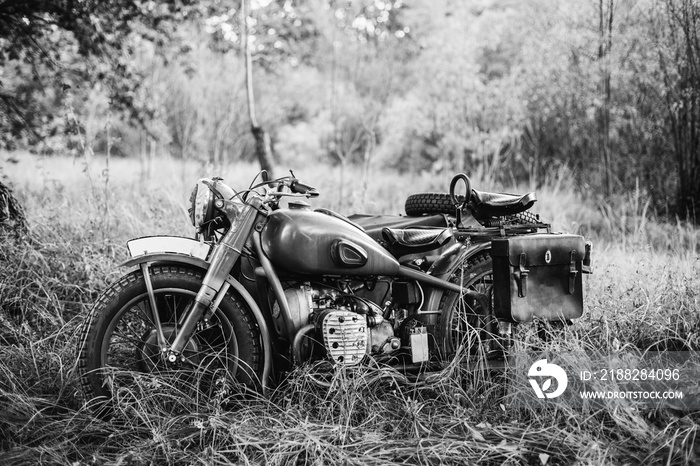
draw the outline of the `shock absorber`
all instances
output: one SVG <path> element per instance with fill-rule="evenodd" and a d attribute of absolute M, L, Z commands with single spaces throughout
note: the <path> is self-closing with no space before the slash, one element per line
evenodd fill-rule
<path fill-rule="evenodd" d="M 221 199 L 217 200 L 217 208 L 222 209 L 229 219 L 232 226 L 216 246 L 212 255 L 209 268 L 203 280 L 202 285 L 195 298 L 194 303 L 176 336 L 167 354 L 167 361 L 174 364 L 192 335 L 198 323 L 210 307 L 216 296 L 220 292 L 231 269 L 240 257 L 242 249 L 254 225 L 262 201 L 257 198 L 253 198 L 250 205 L 246 205 L 241 213 L 239 204 L 235 205 L 230 201 Z"/>

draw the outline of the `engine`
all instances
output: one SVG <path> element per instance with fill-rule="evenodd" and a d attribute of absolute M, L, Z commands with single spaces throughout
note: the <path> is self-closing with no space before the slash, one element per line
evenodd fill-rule
<path fill-rule="evenodd" d="M 393 324 L 383 318 L 383 309 L 369 299 L 328 287 L 312 287 L 309 283 L 284 289 L 289 307 L 289 316 L 285 317 L 277 302 L 272 309 L 276 330 L 282 334 L 293 335 L 314 333 L 314 341 L 322 343 L 328 359 L 337 364 L 354 365 L 359 363 L 366 354 L 389 354 L 401 348 L 401 341 L 395 334 Z M 308 354 L 310 349 L 295 348 L 298 354 Z M 299 338 L 294 338 L 296 344 L 302 344 Z"/>

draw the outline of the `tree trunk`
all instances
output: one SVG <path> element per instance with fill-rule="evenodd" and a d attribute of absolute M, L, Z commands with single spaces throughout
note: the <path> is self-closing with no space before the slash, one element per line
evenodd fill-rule
<path fill-rule="evenodd" d="M 11 189 L 0 181 L 0 233 L 11 233 L 18 237 L 27 233 L 28 229 L 25 216 L 24 211 L 21 205 L 14 196 Z"/>
<path fill-rule="evenodd" d="M 139 155 L 140 169 L 140 180 L 143 181 L 146 179 L 147 155 L 147 139 L 145 135 L 145 132 L 142 128 L 139 132 L 140 151 Z"/>
<path fill-rule="evenodd" d="M 266 171 L 268 176 L 271 177 L 273 168 L 271 163 L 272 157 L 272 146 L 270 137 L 262 127 L 258 125 L 251 125 L 251 130 L 255 139 L 255 149 L 256 155 L 261 167 L 261 169 Z"/>
<path fill-rule="evenodd" d="M 601 75 L 600 91 L 602 103 L 599 110 L 598 124 L 599 134 L 599 152 L 603 161 L 604 177 L 604 185 L 606 196 L 612 195 L 612 167 L 610 149 L 610 112 L 611 90 L 611 68 L 610 64 L 611 56 L 614 6 L 614 0 L 599 0 L 599 26 L 600 40 L 598 57 L 601 68 Z"/>
<path fill-rule="evenodd" d="M 346 157 L 343 157 L 339 159 L 340 161 L 339 181 L 338 186 L 338 205 L 337 209 L 341 212 L 344 210 L 345 198 L 344 188 L 345 178 L 346 161 Z"/>
<path fill-rule="evenodd" d="M 251 52 L 249 47 L 247 21 L 247 0 L 241 0 L 241 26 L 242 30 L 241 39 L 243 47 L 246 77 L 247 103 L 249 116 L 251 127 L 251 132 L 255 140 L 255 149 L 256 157 L 263 172 L 262 176 L 264 181 L 272 179 L 273 168 L 272 161 L 272 147 L 269 136 L 264 129 L 258 122 L 256 117 L 252 67 L 252 61 Z"/>

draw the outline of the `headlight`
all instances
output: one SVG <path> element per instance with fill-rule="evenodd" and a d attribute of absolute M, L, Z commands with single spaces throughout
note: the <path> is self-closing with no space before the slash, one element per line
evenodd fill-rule
<path fill-rule="evenodd" d="M 214 219 L 214 195 L 205 182 L 211 183 L 213 181 L 207 178 L 201 178 L 197 183 L 190 197 L 190 206 L 188 210 L 191 222 L 196 229 L 198 233 L 207 230 L 202 226 Z"/>

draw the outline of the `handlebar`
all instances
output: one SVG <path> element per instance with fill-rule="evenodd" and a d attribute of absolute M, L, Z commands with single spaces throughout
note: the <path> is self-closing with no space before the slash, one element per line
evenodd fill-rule
<path fill-rule="evenodd" d="M 318 197 L 319 193 L 316 189 L 310 186 L 300 182 L 298 179 L 293 179 L 289 187 L 292 192 L 304 195 L 308 195 L 310 197 Z"/>
<path fill-rule="evenodd" d="M 292 172 L 290 175 L 271 180 L 264 181 L 255 185 L 251 185 L 247 191 L 248 192 L 254 191 L 255 189 L 266 186 L 273 188 L 273 190 L 267 190 L 266 195 L 272 198 L 289 197 L 294 197 L 294 196 L 311 198 L 312 197 L 318 197 L 319 193 L 315 188 L 299 181 Z"/>

